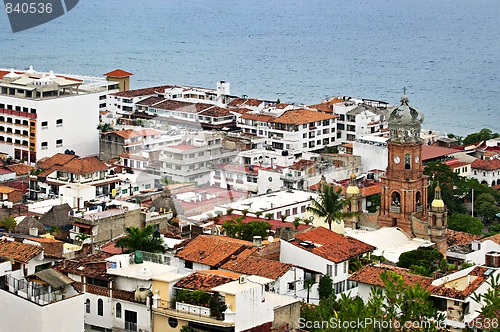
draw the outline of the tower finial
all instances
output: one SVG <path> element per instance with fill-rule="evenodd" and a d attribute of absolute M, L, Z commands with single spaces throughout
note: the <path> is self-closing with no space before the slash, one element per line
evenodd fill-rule
<path fill-rule="evenodd" d="M 404 87 L 403 90 L 403 95 L 406 95 L 406 87 Z"/>

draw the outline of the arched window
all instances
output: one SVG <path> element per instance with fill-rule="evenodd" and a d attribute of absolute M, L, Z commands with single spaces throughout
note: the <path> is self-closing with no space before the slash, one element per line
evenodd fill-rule
<path fill-rule="evenodd" d="M 86 309 L 86 313 L 90 313 L 90 299 L 86 299 L 85 304 Z"/>
<path fill-rule="evenodd" d="M 98 299 L 97 306 L 97 313 L 99 316 L 103 316 L 103 301 L 102 299 Z"/>
<path fill-rule="evenodd" d="M 437 219 L 436 215 L 432 215 L 432 216 L 431 220 L 432 218 L 431 225 L 432 227 L 436 227 Z"/>
<path fill-rule="evenodd" d="M 122 308 L 120 303 L 117 303 L 116 306 L 116 318 L 121 318 L 122 314 Z"/>
<path fill-rule="evenodd" d="M 392 193 L 391 198 L 392 198 L 391 205 L 396 206 L 400 206 L 401 203 L 400 194 L 396 191 Z"/>
<path fill-rule="evenodd" d="M 411 167 L 411 158 L 410 154 L 406 154 L 405 157 L 405 169 L 410 169 Z"/>
<path fill-rule="evenodd" d="M 421 194 L 419 190 L 416 194 L 416 206 L 422 205 L 421 196 Z"/>

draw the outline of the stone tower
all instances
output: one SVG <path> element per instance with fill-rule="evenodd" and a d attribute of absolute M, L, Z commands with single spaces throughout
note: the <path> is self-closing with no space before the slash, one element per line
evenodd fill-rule
<path fill-rule="evenodd" d="M 399 227 L 411 237 L 429 238 L 427 226 L 428 215 L 427 200 L 428 176 L 423 175 L 423 168 L 421 160 L 422 141 L 420 137 L 421 124 L 424 120 L 421 112 L 409 105 L 408 97 L 404 95 L 401 99 L 401 105 L 389 113 L 388 120 L 390 135 L 388 142 L 388 164 L 385 176 L 381 177 L 381 184 L 382 188 L 380 214 L 377 227 Z"/>
<path fill-rule="evenodd" d="M 360 212 L 361 196 L 360 190 L 356 183 L 356 175 L 353 171 L 350 176 L 350 183 L 346 191 L 346 198 L 350 199 L 350 203 L 349 208 L 351 212 Z M 359 228 L 359 216 L 354 216 L 346 219 L 346 226 L 349 225 L 353 229 Z"/>
<path fill-rule="evenodd" d="M 441 252 L 445 252 L 447 248 L 446 239 L 447 241 L 447 210 L 445 205 L 441 197 L 441 189 L 438 183 L 435 189 L 435 194 L 431 206 L 429 213 L 429 232 L 430 240 L 436 244 L 437 249 Z"/>

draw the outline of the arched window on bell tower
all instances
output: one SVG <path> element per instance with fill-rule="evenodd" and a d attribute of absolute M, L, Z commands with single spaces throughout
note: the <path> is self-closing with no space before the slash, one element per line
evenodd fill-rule
<path fill-rule="evenodd" d="M 416 209 L 418 209 L 418 207 L 422 205 L 422 198 L 421 193 L 422 192 L 418 191 L 416 193 L 415 199 Z"/>
<path fill-rule="evenodd" d="M 411 158 L 410 154 L 406 154 L 405 157 L 405 169 L 410 169 L 411 167 Z"/>
<path fill-rule="evenodd" d="M 437 225 L 437 217 L 436 215 L 432 215 L 431 220 L 431 225 L 432 227 L 436 227 Z"/>

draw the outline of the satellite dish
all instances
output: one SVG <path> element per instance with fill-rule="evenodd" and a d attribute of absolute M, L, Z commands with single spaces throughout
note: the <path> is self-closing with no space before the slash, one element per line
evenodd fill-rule
<path fill-rule="evenodd" d="M 268 242 L 271 243 L 274 241 L 274 240 L 273 236 L 269 236 L 268 238 Z"/>

